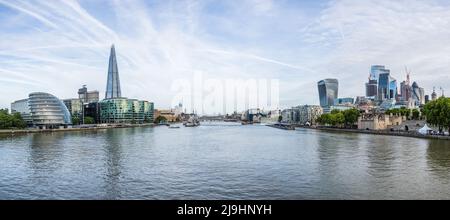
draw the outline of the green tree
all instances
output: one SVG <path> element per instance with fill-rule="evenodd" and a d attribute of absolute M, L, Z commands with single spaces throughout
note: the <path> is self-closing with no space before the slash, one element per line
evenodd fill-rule
<path fill-rule="evenodd" d="M 345 117 L 343 113 L 344 112 L 339 112 L 335 114 L 332 114 L 332 119 L 333 117 L 332 121 L 334 126 L 337 126 L 342 127 L 345 122 Z"/>
<path fill-rule="evenodd" d="M 90 117 L 91 116 L 86 116 L 84 119 L 84 124 L 95 124 L 95 122 L 94 118 Z"/>
<path fill-rule="evenodd" d="M 336 114 L 342 111 L 339 111 L 341 110 L 335 109 L 331 111 L 332 116 L 334 114 Z"/>
<path fill-rule="evenodd" d="M 331 119 L 331 114 L 322 114 L 317 120 L 318 123 L 322 125 L 328 125 L 332 124 Z"/>
<path fill-rule="evenodd" d="M 12 115 L 12 119 L 13 127 L 17 128 L 22 129 L 26 128 L 27 124 L 26 123 L 23 119 L 20 113 L 16 113 Z"/>
<path fill-rule="evenodd" d="M 280 115 L 278 118 L 278 122 L 281 123 L 283 119 L 284 118 Z"/>
<path fill-rule="evenodd" d="M 71 118 L 73 126 L 74 125 L 79 125 L 81 122 L 78 116 L 72 116 Z"/>
<path fill-rule="evenodd" d="M 428 103 L 424 106 L 423 111 L 424 115 L 426 116 L 427 122 L 434 126 L 438 126 L 440 133 L 444 129 L 448 129 L 448 130 L 450 134 L 450 98 L 449 98 L 442 97 L 436 100 L 435 100 Z"/>
<path fill-rule="evenodd" d="M 25 122 L 20 114 L 21 113 L 9 114 L 9 113 L 7 109 L 0 109 L 0 129 L 8 129 L 17 128 L 21 129 L 26 128 L 26 122 Z"/>
<path fill-rule="evenodd" d="M 353 125 L 357 122 L 360 115 L 360 111 L 354 108 L 352 109 L 346 110 L 343 112 L 345 120 L 345 125 L 348 126 L 353 127 Z"/>
<path fill-rule="evenodd" d="M 413 109 L 412 112 L 412 119 L 414 120 L 418 120 L 420 116 L 420 111 L 416 109 Z"/>

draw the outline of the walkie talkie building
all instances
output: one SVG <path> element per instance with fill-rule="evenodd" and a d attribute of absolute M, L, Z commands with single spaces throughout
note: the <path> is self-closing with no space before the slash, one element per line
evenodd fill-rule
<path fill-rule="evenodd" d="M 334 105 L 335 100 L 338 98 L 338 88 L 339 84 L 337 79 L 325 79 L 318 82 L 318 88 L 319 92 L 320 104 L 322 108 L 328 108 Z"/>

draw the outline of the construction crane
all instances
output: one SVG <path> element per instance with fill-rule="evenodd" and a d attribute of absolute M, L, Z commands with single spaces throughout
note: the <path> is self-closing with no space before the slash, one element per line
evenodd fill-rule
<path fill-rule="evenodd" d="M 411 72 L 412 71 L 408 70 L 407 66 L 405 66 L 405 71 L 407 75 L 407 81 L 406 79 L 407 85 L 410 85 L 410 76 Z"/>

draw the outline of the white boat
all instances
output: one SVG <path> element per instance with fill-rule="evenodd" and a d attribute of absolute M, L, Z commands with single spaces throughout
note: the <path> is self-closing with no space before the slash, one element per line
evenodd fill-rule
<path fill-rule="evenodd" d="M 181 127 L 177 125 L 176 125 L 170 125 L 169 128 L 172 129 L 177 129 Z"/>
<path fill-rule="evenodd" d="M 196 127 L 200 125 L 200 121 L 199 121 L 197 116 L 193 115 L 195 116 L 191 116 L 185 123 L 182 124 L 186 127 Z"/>

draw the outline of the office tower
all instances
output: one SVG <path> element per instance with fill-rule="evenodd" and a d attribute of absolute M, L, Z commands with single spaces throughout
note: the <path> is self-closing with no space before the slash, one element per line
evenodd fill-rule
<path fill-rule="evenodd" d="M 377 80 L 372 80 L 370 78 L 368 83 L 366 83 L 366 97 L 376 97 L 377 95 L 378 86 L 377 84 Z"/>
<path fill-rule="evenodd" d="M 318 82 L 318 86 L 320 102 L 321 107 L 326 108 L 328 108 L 334 105 L 334 101 L 338 98 L 338 89 L 339 85 L 337 79 L 326 79 Z"/>
<path fill-rule="evenodd" d="M 78 90 L 79 99 L 85 104 L 89 103 L 98 102 L 99 100 L 99 92 L 97 91 L 88 91 L 86 85 L 82 85 L 84 86 Z"/>
<path fill-rule="evenodd" d="M 30 108 L 29 107 L 29 99 L 21 99 L 23 100 L 18 100 L 11 103 L 11 113 L 13 114 L 18 113 L 22 116 L 23 120 L 28 124 L 26 125 L 30 125 L 32 124 Z"/>
<path fill-rule="evenodd" d="M 390 73 L 383 73 L 379 75 L 378 88 L 378 100 L 381 101 L 388 99 L 389 99 L 389 95 L 390 79 Z"/>
<path fill-rule="evenodd" d="M 414 101 L 416 106 L 419 106 L 425 104 L 424 91 L 424 89 L 418 86 L 418 85 L 415 81 L 412 85 L 412 98 Z"/>
<path fill-rule="evenodd" d="M 400 97 L 401 101 L 409 101 L 411 99 L 412 95 L 412 89 L 408 82 L 407 81 L 403 81 L 400 85 Z"/>
<path fill-rule="evenodd" d="M 112 45 L 111 50 L 109 61 L 108 74 L 107 85 L 105 99 L 121 98 L 121 93 L 120 82 L 117 63 L 116 54 L 114 45 Z"/>
<path fill-rule="evenodd" d="M 381 97 L 385 97 L 390 95 L 391 85 L 389 84 L 390 82 L 385 83 L 384 81 L 381 89 L 379 88 L 380 86 L 380 76 L 383 74 L 390 74 L 390 70 L 386 69 L 385 66 L 381 65 L 372 65 L 371 67 L 369 79 L 368 83 L 366 83 L 366 97 L 377 99 L 381 99 Z M 384 94 L 382 95 L 378 94 L 381 90 Z"/>
<path fill-rule="evenodd" d="M 430 101 L 429 97 L 430 99 L 429 95 L 425 95 L 425 104 L 429 102 Z"/>
<path fill-rule="evenodd" d="M 105 123 L 120 124 L 124 123 L 139 124 L 153 122 L 154 118 L 153 117 L 154 105 L 152 102 L 136 100 L 137 99 L 117 98 L 112 99 L 106 99 L 99 102 L 100 106 L 98 109 L 100 112 L 100 123 Z"/>
<path fill-rule="evenodd" d="M 381 65 L 373 65 L 371 66 L 370 79 L 368 80 L 377 80 L 379 79 L 379 75 L 383 73 L 386 73 L 386 71 L 389 71 L 385 69 L 385 66 Z"/>
<path fill-rule="evenodd" d="M 63 101 L 71 115 L 72 116 L 81 117 L 83 112 L 83 104 L 82 100 L 78 99 L 65 99 Z"/>
<path fill-rule="evenodd" d="M 390 70 L 386 69 L 382 70 L 380 70 L 380 72 L 378 82 L 378 99 L 379 101 L 383 101 L 387 99 L 396 99 L 397 95 L 397 82 L 395 78 L 391 77 L 390 72 Z"/>
<path fill-rule="evenodd" d="M 390 81 L 389 94 L 389 98 L 392 99 L 397 99 L 398 93 L 397 84 L 397 80 L 395 78 L 391 77 L 390 76 Z"/>

